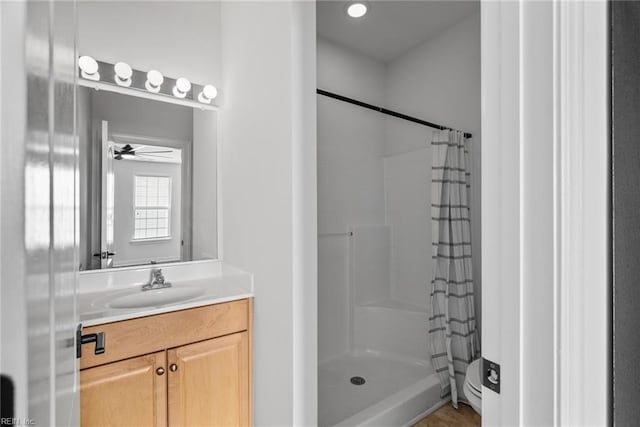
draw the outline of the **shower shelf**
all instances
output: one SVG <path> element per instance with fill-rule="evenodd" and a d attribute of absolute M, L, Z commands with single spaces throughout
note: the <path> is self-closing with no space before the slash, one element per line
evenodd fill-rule
<path fill-rule="evenodd" d="M 425 313 L 427 309 L 413 304 L 389 298 L 359 305 L 360 307 L 381 308 L 385 309 L 405 311 L 410 312 Z"/>
<path fill-rule="evenodd" d="M 345 236 L 349 237 L 353 236 L 354 233 L 350 231 L 348 232 L 343 232 L 323 233 L 318 233 L 318 237 L 324 237 L 341 236 Z"/>

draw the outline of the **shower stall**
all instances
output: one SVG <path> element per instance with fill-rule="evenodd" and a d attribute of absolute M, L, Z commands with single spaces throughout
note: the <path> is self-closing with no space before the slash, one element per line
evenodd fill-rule
<path fill-rule="evenodd" d="M 471 175 L 479 179 L 480 85 L 479 14 L 472 14 L 431 40 L 391 61 L 381 61 L 348 48 L 322 34 L 320 20 L 317 45 L 318 83 L 317 109 L 318 147 L 318 420 L 319 426 L 411 425 L 450 400 L 442 391 L 439 379 L 432 365 L 429 341 L 430 296 L 432 275 L 431 169 L 433 132 L 444 126 L 455 126 L 473 135 Z M 480 319 L 480 217 L 479 181 L 475 183 L 472 176 L 471 196 L 473 263 L 475 282 L 476 318 Z M 449 69 L 455 61 L 465 61 L 465 68 Z M 440 55 L 443 45 L 452 50 L 450 55 Z"/>
<path fill-rule="evenodd" d="M 392 263 L 391 258 L 392 244 L 391 225 L 353 225 L 346 234 L 320 235 L 321 265 L 332 262 L 327 258 L 327 251 L 338 257 L 340 252 L 347 253 L 345 264 L 348 286 L 344 295 L 339 296 L 346 319 L 334 319 L 334 322 L 345 321 L 346 329 L 332 329 L 335 334 L 343 334 L 349 351 L 337 356 L 325 358 L 319 365 L 319 426 L 342 425 L 404 425 L 416 420 L 427 411 L 445 402 L 440 395 L 440 383 L 430 363 L 427 339 L 428 322 L 427 295 L 397 295 L 391 287 Z M 399 180 L 403 174 L 413 172 L 402 167 L 418 165 L 426 157 L 425 153 L 416 153 L 414 160 L 408 155 L 385 159 L 385 169 L 395 176 L 391 180 Z M 424 179 L 423 190 L 429 185 Z M 321 317 L 332 314 L 324 312 Z"/>
<path fill-rule="evenodd" d="M 430 215 L 431 153 L 427 137 L 424 147 L 403 152 L 372 155 L 372 148 L 383 148 L 382 144 L 365 147 L 369 153 L 348 153 L 346 146 L 341 150 L 334 143 L 341 144 L 350 132 L 340 126 L 328 126 L 332 118 L 358 116 L 357 122 L 369 122 L 373 129 L 395 124 L 374 112 L 362 111 L 361 107 L 330 99 L 319 99 L 319 121 L 322 129 L 332 127 L 332 138 L 319 133 L 319 176 L 321 200 L 349 193 L 361 204 L 375 196 L 368 208 L 378 205 L 378 218 L 371 217 L 364 224 L 347 224 L 343 230 L 328 227 L 332 217 L 347 213 L 335 205 L 319 218 L 320 324 L 319 421 L 320 426 L 345 425 L 402 425 L 412 422 L 448 400 L 441 395 L 440 383 L 430 362 L 428 341 L 429 319 L 429 284 L 431 276 L 431 220 Z M 348 182 L 326 188 L 331 180 L 349 177 L 349 170 L 355 173 Z M 375 141 L 375 132 L 368 137 L 358 138 L 348 137 L 349 142 L 361 140 L 364 145 Z M 341 172 L 333 162 L 344 160 L 341 156 L 352 157 Z M 373 208 L 368 215 L 377 215 Z M 354 205 L 341 208 L 357 209 Z M 334 173 L 325 175 L 331 167 Z"/>

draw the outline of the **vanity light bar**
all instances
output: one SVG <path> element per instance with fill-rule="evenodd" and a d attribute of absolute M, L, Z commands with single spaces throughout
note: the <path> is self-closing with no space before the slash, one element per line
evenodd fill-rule
<path fill-rule="evenodd" d="M 81 79 L 100 83 L 100 86 L 109 85 L 166 97 L 183 100 L 202 105 L 210 105 L 219 92 L 212 84 L 201 85 L 190 82 L 187 78 L 181 77 L 176 79 L 164 76 L 158 70 L 152 70 L 148 72 L 132 69 L 128 64 L 121 62 L 114 64 L 96 60 L 88 56 L 81 56 L 78 62 L 78 74 Z"/>

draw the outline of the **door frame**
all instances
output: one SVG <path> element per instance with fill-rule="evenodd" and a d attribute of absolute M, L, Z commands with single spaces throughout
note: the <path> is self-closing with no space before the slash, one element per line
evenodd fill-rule
<path fill-rule="evenodd" d="M 609 255 L 608 8 L 606 0 L 587 2 L 553 1 L 543 2 L 519 1 L 487 1 L 482 3 L 482 161 L 483 357 L 502 365 L 501 394 L 483 389 L 483 425 L 606 425 L 610 418 L 610 288 Z"/>

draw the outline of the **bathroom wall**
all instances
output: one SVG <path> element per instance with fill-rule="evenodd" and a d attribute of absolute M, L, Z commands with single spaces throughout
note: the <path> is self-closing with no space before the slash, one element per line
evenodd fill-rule
<path fill-rule="evenodd" d="M 390 292 L 393 298 L 416 310 L 431 312 L 429 297 L 429 289 L 432 272 L 431 255 L 431 234 L 430 209 L 431 181 L 430 169 L 431 165 L 431 147 L 427 146 L 422 148 L 399 154 L 385 155 L 384 163 L 386 206 L 386 220 L 392 229 L 391 238 L 391 287 Z M 421 126 L 410 123 L 387 119 L 387 125 L 404 133 L 403 137 L 412 132 L 418 134 L 425 141 L 424 134 L 431 134 Z M 405 125 L 406 129 L 400 127 Z"/>
<path fill-rule="evenodd" d="M 481 149 L 480 14 L 474 14 L 392 61 L 387 65 L 386 98 L 388 107 L 430 121 L 472 133 L 471 198 L 472 246 L 476 304 L 476 317 L 480 327 L 481 311 L 481 286 L 480 163 Z M 405 201 L 397 200 L 409 207 L 412 202 L 409 192 L 418 194 L 426 190 L 425 197 L 430 197 L 430 188 L 420 185 L 420 177 L 406 173 L 423 154 L 421 150 L 429 146 L 432 131 L 424 127 L 387 118 L 385 155 L 389 156 L 386 165 L 389 169 L 393 162 L 398 172 L 405 171 L 404 177 L 396 175 L 388 183 L 391 197 L 396 194 Z M 417 287 L 421 290 L 425 285 L 421 275 L 427 270 L 419 265 L 420 260 L 415 254 L 424 252 L 423 241 L 410 231 L 427 227 L 431 241 L 430 222 L 428 218 L 399 216 L 401 212 L 394 208 L 394 203 L 387 203 L 388 220 L 394 229 L 394 257 L 408 259 L 411 264 L 396 262 L 393 274 L 394 291 L 398 298 L 419 301 Z M 431 166 L 430 149 L 426 157 L 422 157 L 422 166 L 427 174 Z M 401 189 L 407 189 L 404 195 L 400 194 Z"/>
<path fill-rule="evenodd" d="M 316 309 L 317 305 L 316 148 L 316 95 L 315 3 L 311 2 L 281 1 L 222 2 L 223 69 L 226 95 L 222 119 L 222 159 L 224 260 L 254 274 L 254 354 L 255 426 L 317 425 L 317 340 Z"/>
<path fill-rule="evenodd" d="M 220 1 L 81 1 L 77 3 L 78 25 L 78 52 L 82 55 L 87 55 L 109 62 L 125 61 L 133 67 L 144 70 L 157 69 L 166 75 L 177 78 L 182 76 L 200 84 L 210 83 L 221 87 Z"/>
<path fill-rule="evenodd" d="M 121 133 L 142 136 L 148 136 L 184 142 L 191 142 L 193 138 L 193 108 L 187 107 L 104 91 L 95 92 L 91 89 L 86 89 L 92 93 L 92 111 L 94 126 L 99 130 L 100 123 L 103 119 L 109 122 L 109 133 Z"/>
<path fill-rule="evenodd" d="M 318 95 L 318 162 L 318 269 L 318 294 L 319 306 L 323 308 L 318 312 L 319 332 L 319 360 L 325 360 L 349 351 L 350 309 L 348 253 L 350 241 L 346 235 L 322 235 L 326 233 L 345 233 L 350 225 L 384 224 L 384 181 L 382 165 L 382 156 L 384 148 L 384 124 L 378 113 Z M 322 39 L 317 40 L 318 70 L 318 87 L 375 104 L 384 103 L 385 65 Z"/>

